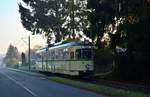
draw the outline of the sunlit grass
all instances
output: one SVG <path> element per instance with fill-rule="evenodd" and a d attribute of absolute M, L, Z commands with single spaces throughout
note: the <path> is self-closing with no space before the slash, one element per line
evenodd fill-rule
<path fill-rule="evenodd" d="M 51 77 L 47 78 L 49 79 L 53 81 L 54 81 L 68 85 L 69 85 L 80 88 L 90 90 L 98 93 L 102 93 L 110 96 L 117 97 L 150 97 L 150 95 L 142 93 L 143 92 L 135 92 L 127 90 L 119 89 L 110 87 L 103 85 L 99 85 L 90 83 L 77 81 L 64 78 L 58 77 Z"/>

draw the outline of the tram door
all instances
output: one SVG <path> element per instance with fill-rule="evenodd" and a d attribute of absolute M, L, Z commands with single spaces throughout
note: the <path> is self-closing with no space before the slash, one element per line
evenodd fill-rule
<path fill-rule="evenodd" d="M 75 60 L 75 53 L 74 48 L 71 48 L 70 51 L 70 60 L 68 69 L 71 70 L 73 70 L 73 67 L 75 63 L 74 58 Z"/>

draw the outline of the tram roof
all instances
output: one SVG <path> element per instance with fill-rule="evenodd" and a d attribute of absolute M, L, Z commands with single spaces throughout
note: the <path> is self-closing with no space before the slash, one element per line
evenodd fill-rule
<path fill-rule="evenodd" d="M 72 46 L 92 46 L 92 44 L 88 42 L 77 41 L 74 41 L 70 42 L 65 42 L 57 43 L 49 45 L 47 45 L 49 46 L 41 49 L 39 50 L 42 51 L 46 49 L 46 48 L 51 49 L 59 48 L 63 47 Z"/>
<path fill-rule="evenodd" d="M 57 43 L 52 46 L 47 47 L 51 49 L 57 48 L 69 46 L 91 46 L 92 44 L 88 42 L 87 44 L 87 42 L 77 41 L 72 41 L 74 42 L 61 43 Z"/>

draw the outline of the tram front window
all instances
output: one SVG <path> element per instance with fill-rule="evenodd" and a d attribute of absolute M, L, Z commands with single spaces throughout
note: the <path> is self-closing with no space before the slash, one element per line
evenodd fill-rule
<path fill-rule="evenodd" d="M 92 50 L 90 49 L 79 49 L 77 50 L 76 51 L 76 55 L 77 59 L 92 59 L 93 54 L 92 56 Z"/>

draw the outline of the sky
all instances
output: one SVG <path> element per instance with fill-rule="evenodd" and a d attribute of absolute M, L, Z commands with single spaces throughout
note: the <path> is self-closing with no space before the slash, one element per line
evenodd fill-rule
<path fill-rule="evenodd" d="M 27 38 L 29 34 L 30 36 L 30 32 L 29 32 L 23 28 L 22 23 L 21 25 L 20 15 L 18 11 L 19 10 L 18 5 L 18 3 L 22 0 L 1 0 L 0 5 L 0 54 L 5 54 L 7 51 L 8 46 L 11 44 L 17 47 L 20 52 L 22 52 L 26 50 L 27 50 L 28 46 L 27 43 Z M 42 38 L 44 37 L 40 35 L 34 35 L 36 36 L 31 36 L 31 48 L 32 48 L 36 45 L 45 45 L 46 41 L 47 40 Z M 23 41 L 22 39 L 23 37 Z M 25 40 L 26 42 L 24 42 Z"/>

